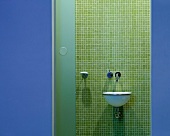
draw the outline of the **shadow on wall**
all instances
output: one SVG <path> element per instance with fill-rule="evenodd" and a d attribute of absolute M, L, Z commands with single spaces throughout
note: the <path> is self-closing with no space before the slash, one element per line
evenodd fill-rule
<path fill-rule="evenodd" d="M 91 88 L 87 87 L 86 81 L 87 80 L 83 79 L 80 85 L 80 87 L 78 87 L 76 93 L 78 94 L 76 96 L 78 97 L 76 98 L 77 100 L 79 96 L 81 96 L 83 97 L 81 99 L 83 104 L 85 108 L 90 108 L 90 107 L 92 103 L 92 95 L 91 94 L 90 89 Z M 82 92 L 82 94 L 80 95 L 80 92 Z"/>
<path fill-rule="evenodd" d="M 92 103 L 92 94 L 91 96 L 90 88 L 86 87 L 86 80 L 85 83 L 83 84 L 85 84 L 83 89 L 82 90 L 82 102 L 84 106 L 84 107 L 89 108 L 90 108 L 90 107 Z"/>
<path fill-rule="evenodd" d="M 115 109 L 113 106 L 113 136 L 125 136 L 125 118 L 123 114 L 124 114 L 123 106 L 122 105 L 119 109 L 119 110 L 122 114 L 122 117 L 118 118 L 120 119 L 115 118 Z"/>
<path fill-rule="evenodd" d="M 107 106 L 104 110 L 104 111 L 101 116 L 97 123 L 95 130 L 93 133 L 93 136 L 125 136 L 125 127 L 124 118 L 116 119 L 114 115 L 115 111 L 114 113 L 115 109 L 112 106 L 108 105 Z M 120 111 L 123 112 L 123 107 L 122 108 L 121 106 Z"/>
<path fill-rule="evenodd" d="M 115 90 L 115 86 L 114 83 L 115 85 L 114 80 L 110 79 L 106 79 L 105 84 L 104 82 L 104 86 L 102 90 L 102 94 L 104 92 L 110 92 L 108 91 L 113 92 L 111 91 Z"/>
<path fill-rule="evenodd" d="M 101 116 L 97 123 L 96 127 L 93 133 L 93 136 L 112 136 L 113 134 L 112 130 L 113 132 L 113 107 L 109 105 L 107 105 L 107 106 L 104 110 L 104 111 Z"/>

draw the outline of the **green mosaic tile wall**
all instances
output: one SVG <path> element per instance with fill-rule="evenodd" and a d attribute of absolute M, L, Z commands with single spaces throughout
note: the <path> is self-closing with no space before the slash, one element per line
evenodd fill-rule
<path fill-rule="evenodd" d="M 76 136 L 150 136 L 150 129 L 151 125 L 150 122 L 151 118 L 150 111 L 151 110 L 150 103 L 150 92 L 151 94 L 150 85 L 150 0 L 76 0 Z M 123 108 L 123 119 L 116 119 L 114 116 L 114 108 L 106 103 L 102 95 L 102 91 L 113 91 L 114 80 L 108 80 L 106 76 L 108 69 L 112 71 L 120 71 L 122 75 L 120 80 L 123 86 L 123 91 L 131 91 L 132 95 L 130 100 Z M 87 71 L 89 75 L 87 79 L 83 80 L 80 75 L 80 71 Z"/>

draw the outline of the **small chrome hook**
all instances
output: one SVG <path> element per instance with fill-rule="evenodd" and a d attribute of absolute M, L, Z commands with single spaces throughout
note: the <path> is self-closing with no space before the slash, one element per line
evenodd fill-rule
<path fill-rule="evenodd" d="M 80 72 L 80 74 L 81 74 L 83 79 L 86 79 L 88 76 L 88 72 Z"/>

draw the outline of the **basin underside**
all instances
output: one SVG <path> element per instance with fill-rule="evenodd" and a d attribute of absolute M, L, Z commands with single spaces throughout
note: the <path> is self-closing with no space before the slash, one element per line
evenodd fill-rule
<path fill-rule="evenodd" d="M 106 101 L 111 105 L 115 107 L 119 107 L 122 106 L 128 102 L 130 98 L 131 92 L 103 92 L 103 95 Z"/>

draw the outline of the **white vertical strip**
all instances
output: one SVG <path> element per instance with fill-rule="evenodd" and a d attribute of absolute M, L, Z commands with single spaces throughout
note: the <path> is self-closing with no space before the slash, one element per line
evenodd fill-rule
<path fill-rule="evenodd" d="M 51 10 L 52 14 L 52 136 L 54 136 L 54 28 L 55 30 L 54 25 L 54 4 L 55 6 L 54 1 L 56 0 L 52 0 L 51 2 L 52 6 L 51 4 L 52 12 Z"/>

